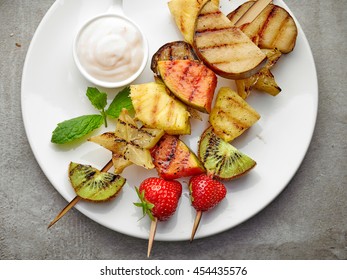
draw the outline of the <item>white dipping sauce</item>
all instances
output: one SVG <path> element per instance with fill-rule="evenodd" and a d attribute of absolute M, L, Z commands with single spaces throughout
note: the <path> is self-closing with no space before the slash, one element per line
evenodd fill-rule
<path fill-rule="evenodd" d="M 89 74 L 100 81 L 109 82 L 119 82 L 125 80 L 133 75 L 141 66 L 144 56 L 144 41 L 138 29 L 125 19 L 114 16 L 105 16 L 94 20 L 81 31 L 76 43 L 76 52 L 81 65 Z"/>

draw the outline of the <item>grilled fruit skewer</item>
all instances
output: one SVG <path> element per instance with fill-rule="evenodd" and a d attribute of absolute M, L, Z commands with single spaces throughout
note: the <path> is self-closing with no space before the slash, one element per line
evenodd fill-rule
<path fill-rule="evenodd" d="M 61 219 L 67 212 L 79 202 L 82 198 L 81 196 L 77 195 L 56 217 L 52 220 L 48 226 L 48 228 L 52 227 L 55 223 Z M 110 160 L 99 172 L 107 172 L 112 166 L 112 160 Z M 94 172 L 98 172 L 99 171 L 94 170 Z M 71 169 L 71 164 L 70 167 Z"/>
<path fill-rule="evenodd" d="M 158 220 L 159 221 L 165 221 L 169 219 L 175 212 L 177 208 L 179 200 L 181 196 L 182 192 L 182 185 L 177 181 L 172 180 L 168 181 L 161 178 L 150 177 L 146 179 L 140 184 L 139 188 L 135 187 L 135 189 L 140 200 L 141 201 L 133 204 L 136 206 L 142 208 L 143 212 L 143 216 L 148 215 L 151 220 L 151 224 L 150 231 L 147 254 L 147 257 L 149 257 L 151 252 L 155 235 Z"/>
<path fill-rule="evenodd" d="M 191 177 L 189 184 L 189 188 L 191 203 L 196 210 L 196 214 L 190 240 L 192 242 L 200 222 L 203 212 L 209 211 L 222 201 L 225 197 L 227 192 L 226 188 L 220 181 L 214 180 L 211 176 L 204 174 L 199 175 Z"/>

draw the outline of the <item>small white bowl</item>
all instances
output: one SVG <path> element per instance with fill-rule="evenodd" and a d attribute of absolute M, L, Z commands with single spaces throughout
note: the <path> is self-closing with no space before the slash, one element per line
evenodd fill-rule
<path fill-rule="evenodd" d="M 76 36 L 73 43 L 73 57 L 76 65 L 79 70 L 84 77 L 89 81 L 96 85 L 107 88 L 117 88 L 122 87 L 129 84 L 137 78 L 143 71 L 147 63 L 148 57 L 148 43 L 143 33 L 137 24 L 130 19 L 124 15 L 122 8 L 122 1 L 114 1 L 113 5 L 109 11 L 109 12 L 95 17 L 91 19 L 84 23 L 79 31 Z M 92 24 L 99 23 L 97 22 L 107 18 L 114 19 L 114 20 L 121 21 L 133 28 L 138 34 L 141 38 L 141 43 L 143 54 L 141 62 L 131 75 L 124 78 L 125 79 L 117 80 L 103 79 L 92 74 L 83 64 L 80 59 L 78 49 L 79 41 L 84 31 Z M 132 45 L 128 45 L 127 49 L 131 50 Z"/>

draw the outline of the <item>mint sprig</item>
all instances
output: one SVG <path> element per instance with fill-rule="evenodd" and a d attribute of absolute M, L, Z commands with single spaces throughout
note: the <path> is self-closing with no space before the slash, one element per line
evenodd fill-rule
<path fill-rule="evenodd" d="M 98 128 L 103 124 L 107 127 L 107 116 L 114 118 L 118 118 L 123 108 L 126 108 L 130 114 L 134 112 L 133 105 L 130 96 L 130 87 L 126 87 L 117 94 L 106 111 L 105 108 L 107 105 L 107 94 L 96 89 L 98 88 L 88 87 L 86 93 L 87 96 L 91 103 L 100 113 L 100 115 L 95 114 L 91 115 L 85 115 L 61 122 L 56 127 L 52 134 L 51 141 L 53 143 L 60 144 L 64 144 L 80 138 L 90 133 L 94 130 Z"/>
<path fill-rule="evenodd" d="M 126 87 L 117 94 L 110 105 L 109 106 L 106 112 L 108 116 L 112 117 L 113 118 L 118 118 L 123 108 L 127 109 L 130 115 L 133 115 L 134 111 L 134 109 L 130 96 L 130 86 Z"/>
<path fill-rule="evenodd" d="M 51 142 L 58 144 L 62 144 L 67 143 L 80 138 L 88 134 L 92 131 L 100 127 L 103 123 L 103 117 L 100 115 L 85 115 L 78 117 L 59 123 L 55 129 L 52 134 Z"/>

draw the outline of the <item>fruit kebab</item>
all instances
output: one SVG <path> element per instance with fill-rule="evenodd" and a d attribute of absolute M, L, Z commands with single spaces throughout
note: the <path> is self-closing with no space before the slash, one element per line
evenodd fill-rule
<path fill-rule="evenodd" d="M 84 165 L 71 162 L 69 166 L 69 178 L 72 185 L 77 195 L 75 197 L 50 223 L 47 228 L 49 228 L 55 224 L 59 220 L 73 207 L 82 199 L 90 201 L 99 202 L 110 200 L 112 198 L 116 197 L 116 196 L 123 186 L 126 180 L 122 177 L 118 175 L 112 174 L 107 172 L 112 166 L 112 160 L 110 160 L 100 171 L 88 165 Z"/>
<path fill-rule="evenodd" d="M 213 208 L 218 204 L 225 198 L 227 191 L 225 186 L 220 182 L 214 179 L 213 180 L 213 175 L 203 174 L 191 177 L 189 184 L 189 188 L 191 203 L 197 212 L 196 215 L 190 241 L 193 241 L 196 232 L 200 222 L 203 212 L 207 211 Z"/>
<path fill-rule="evenodd" d="M 112 151 L 112 158 L 100 171 L 90 166 L 77 165 L 80 167 L 74 169 L 75 165 L 70 164 L 69 171 L 69 175 L 70 181 L 75 190 L 77 195 L 56 217 L 49 225 L 48 228 L 54 225 L 60 219 L 82 198 L 91 201 L 107 201 L 114 194 L 111 192 L 105 192 L 111 196 L 101 199 L 91 190 L 93 186 L 102 188 L 110 180 L 109 184 L 114 188 L 113 181 L 116 178 L 123 178 L 119 175 L 128 165 L 135 164 L 151 170 L 154 167 L 149 149 L 154 147 L 164 133 L 162 129 L 142 128 L 138 128 L 135 122 L 126 109 L 123 109 L 117 120 L 116 128 L 114 132 L 107 132 L 100 135 L 89 138 L 89 141 L 96 143 Z M 114 168 L 114 174 L 106 172 L 113 166 Z M 126 180 L 124 178 L 123 186 Z"/>
<path fill-rule="evenodd" d="M 215 133 L 212 126 L 209 126 L 202 134 L 200 138 L 198 150 L 198 156 L 203 165 L 206 170 L 206 174 L 201 174 L 190 178 L 189 187 L 191 202 L 192 205 L 197 211 L 191 235 L 191 242 L 193 240 L 201 219 L 203 213 L 213 208 L 225 198 L 227 191 L 225 186 L 219 180 L 230 180 L 243 175 L 250 170 L 256 165 L 255 161 L 245 154 L 241 152 L 218 136 Z"/>
<path fill-rule="evenodd" d="M 133 203 L 136 206 L 142 208 L 143 212 L 143 216 L 148 215 L 152 222 L 151 223 L 148 245 L 147 257 L 149 257 L 151 252 L 156 231 L 158 221 L 165 221 L 169 219 L 175 212 L 177 208 L 179 200 L 181 196 L 182 192 L 182 185 L 178 181 L 172 180 L 165 180 L 161 178 L 151 177 L 146 179 L 140 184 L 139 188 L 135 188 L 139 198 L 140 202 Z"/>

